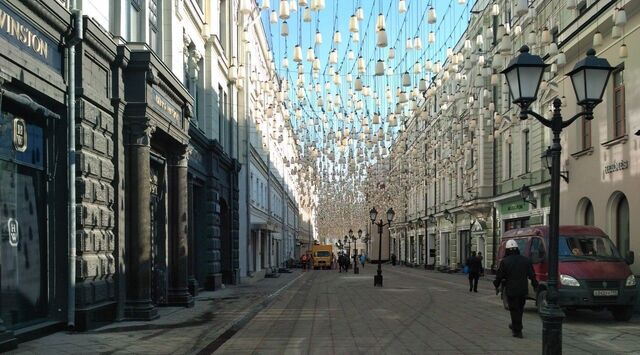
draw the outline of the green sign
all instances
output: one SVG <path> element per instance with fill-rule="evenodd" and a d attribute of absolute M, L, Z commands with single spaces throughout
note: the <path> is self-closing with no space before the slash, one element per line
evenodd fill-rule
<path fill-rule="evenodd" d="M 528 203 L 524 201 L 520 200 L 519 200 L 509 203 L 501 204 L 500 210 L 501 214 L 508 214 L 527 211 L 528 209 Z"/>

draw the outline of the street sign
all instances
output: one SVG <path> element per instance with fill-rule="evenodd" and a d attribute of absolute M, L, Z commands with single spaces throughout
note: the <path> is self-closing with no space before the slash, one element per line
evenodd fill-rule
<path fill-rule="evenodd" d="M 17 221 L 13 218 L 9 218 L 7 222 L 7 227 L 9 234 L 9 242 L 11 246 L 16 247 L 17 247 L 18 243 L 18 230 L 19 226 Z"/>
<path fill-rule="evenodd" d="M 13 141 L 14 149 L 19 152 L 25 152 L 27 148 L 27 131 L 26 124 L 24 119 L 18 118 L 14 118 L 13 127 Z"/>

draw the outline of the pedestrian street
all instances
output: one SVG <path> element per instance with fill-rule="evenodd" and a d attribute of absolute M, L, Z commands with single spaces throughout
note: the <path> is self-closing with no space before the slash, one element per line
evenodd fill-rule
<path fill-rule="evenodd" d="M 488 277 L 480 280 L 478 293 L 469 292 L 466 276 L 459 274 L 448 274 L 398 266 L 383 265 L 384 287 L 373 287 L 375 265 L 367 264 L 357 275 L 331 270 L 308 271 L 217 350 L 221 354 L 384 354 L 540 354 L 541 348 L 542 324 L 532 300 L 527 302 L 523 322 L 524 339 L 513 338 L 509 329 L 509 313 L 505 310 Z M 640 317 L 635 317 L 629 322 L 615 322 L 608 312 L 585 311 L 569 313 L 563 324 L 563 350 L 565 354 L 620 354 L 640 351 Z"/>

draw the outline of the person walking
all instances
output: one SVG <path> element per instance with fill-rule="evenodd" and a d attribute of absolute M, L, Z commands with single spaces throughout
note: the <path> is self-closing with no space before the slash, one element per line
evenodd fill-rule
<path fill-rule="evenodd" d="M 477 289 L 478 282 L 480 275 L 481 268 L 481 264 L 480 259 L 476 256 L 476 252 L 474 250 L 469 258 L 467 258 L 466 265 L 468 269 L 469 288 L 469 292 L 478 292 Z"/>
<path fill-rule="evenodd" d="M 360 258 L 360 262 L 363 268 L 364 268 L 365 264 L 366 258 L 364 254 L 361 254 L 359 258 Z"/>
<path fill-rule="evenodd" d="M 522 322 L 522 317 L 528 291 L 527 279 L 531 280 L 532 286 L 536 289 L 538 285 L 531 262 L 527 257 L 520 255 L 518 246 L 515 240 L 508 240 L 506 244 L 506 249 L 505 256 L 501 261 L 497 273 L 496 278 L 493 282 L 496 289 L 496 295 L 500 292 L 500 286 L 504 280 L 505 285 L 504 290 L 506 294 L 511 320 L 509 327 L 512 331 L 513 337 L 522 338 L 522 331 L 523 327 Z"/>
<path fill-rule="evenodd" d="M 396 264 L 396 256 L 394 252 L 392 255 L 391 253 L 391 257 L 392 265 L 395 266 Z"/>
<path fill-rule="evenodd" d="M 344 267 L 344 254 L 340 253 L 338 256 L 338 259 L 339 273 L 341 273 Z"/>
<path fill-rule="evenodd" d="M 306 253 L 301 256 L 301 262 L 303 270 L 306 271 L 307 267 L 307 259 L 308 257 Z"/>

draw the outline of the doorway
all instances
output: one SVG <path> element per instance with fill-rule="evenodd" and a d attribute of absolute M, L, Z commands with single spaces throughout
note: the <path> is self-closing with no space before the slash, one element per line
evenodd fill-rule
<path fill-rule="evenodd" d="M 459 232 L 458 254 L 459 258 L 458 262 L 461 268 L 463 266 L 470 254 L 471 247 L 470 238 L 470 230 L 464 230 Z"/>
<path fill-rule="evenodd" d="M 221 256 L 222 278 L 222 282 L 229 285 L 233 283 L 234 279 L 233 270 L 233 251 L 231 227 L 232 219 L 229 207 L 225 199 L 221 199 L 220 202 L 221 237 Z"/>
<path fill-rule="evenodd" d="M 150 199 L 151 241 L 151 292 L 152 302 L 157 305 L 167 304 L 168 278 L 167 267 L 168 263 L 167 256 L 167 219 L 166 196 L 166 165 L 164 160 L 156 156 L 152 156 L 150 167 L 151 184 Z"/>
<path fill-rule="evenodd" d="M 442 232 L 440 235 L 440 265 L 443 266 L 448 266 L 449 264 L 449 232 Z"/>

